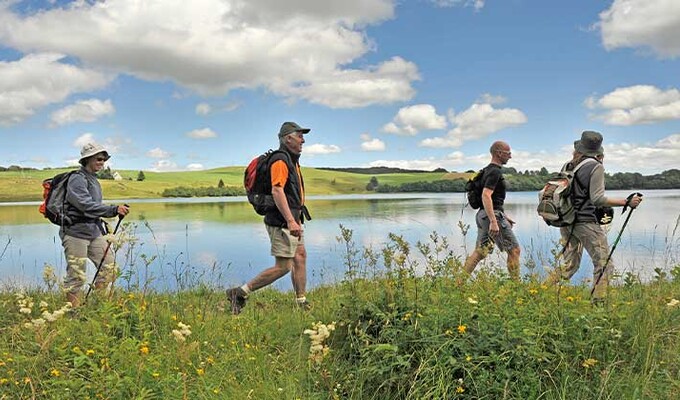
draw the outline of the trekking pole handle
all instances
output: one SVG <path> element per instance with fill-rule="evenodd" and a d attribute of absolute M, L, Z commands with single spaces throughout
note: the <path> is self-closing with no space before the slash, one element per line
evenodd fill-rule
<path fill-rule="evenodd" d="M 643 197 L 643 194 L 639 192 L 633 192 L 635 193 L 631 193 L 626 199 L 626 202 L 623 208 L 622 213 L 622 215 L 626 211 L 630 204 L 630 203 L 635 196 L 640 197 L 640 198 Z"/>

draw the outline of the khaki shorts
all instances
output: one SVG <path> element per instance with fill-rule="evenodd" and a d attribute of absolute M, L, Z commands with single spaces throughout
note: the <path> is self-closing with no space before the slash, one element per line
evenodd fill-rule
<path fill-rule="evenodd" d="M 69 235 L 65 235 L 62 240 L 67 263 L 67 272 L 64 281 L 64 290 L 68 293 L 75 293 L 79 291 L 85 283 L 86 277 L 86 265 L 88 259 L 97 267 L 104 258 L 101 268 L 96 280 L 96 284 L 104 284 L 109 283 L 115 279 L 116 270 L 115 261 L 112 249 L 107 252 L 105 259 L 103 255 L 108 244 L 104 237 L 100 236 L 92 240 L 77 238 Z"/>
<path fill-rule="evenodd" d="M 270 238 L 271 248 L 271 255 L 275 257 L 289 258 L 293 258 L 296 252 L 298 246 L 303 246 L 304 242 L 303 238 L 304 234 L 299 238 L 292 236 L 287 228 L 275 227 L 276 226 L 265 225 Z"/>
<path fill-rule="evenodd" d="M 485 210 L 481 208 L 476 215 L 476 222 L 478 229 L 476 245 L 477 248 L 486 248 L 491 249 L 491 243 L 495 244 L 501 251 L 508 251 L 520 246 L 512 230 L 512 226 L 505 216 L 503 212 L 497 211 L 494 212 L 499 228 L 499 237 L 492 238 L 489 234 L 489 230 L 490 222 Z"/>

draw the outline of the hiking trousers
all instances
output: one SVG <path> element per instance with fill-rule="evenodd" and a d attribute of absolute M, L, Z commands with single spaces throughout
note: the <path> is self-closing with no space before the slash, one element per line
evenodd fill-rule
<path fill-rule="evenodd" d="M 116 269 L 114 256 L 112 251 L 107 252 L 105 259 L 103 254 L 108 244 L 103 235 L 91 240 L 64 235 L 62 242 L 67 262 L 67 269 L 64 281 L 64 291 L 67 293 L 76 294 L 80 291 L 86 280 L 86 266 L 88 258 L 97 267 L 102 260 L 104 258 L 102 265 L 95 284 L 96 287 L 110 283 L 115 279 Z"/>
<path fill-rule="evenodd" d="M 596 222 L 586 222 L 582 223 L 577 223 L 573 226 L 569 226 L 560 228 L 562 242 L 567 244 L 564 253 L 564 263 L 561 267 L 559 272 L 562 279 L 569 280 L 578 270 L 580 266 L 584 248 L 588 253 L 592 260 L 594 266 L 593 273 L 593 285 L 603 271 L 608 255 L 609 248 L 606 235 L 601 225 Z M 608 285 L 609 279 L 614 269 L 611 259 L 602 278 L 593 293 L 593 298 L 601 298 L 605 296 Z"/>

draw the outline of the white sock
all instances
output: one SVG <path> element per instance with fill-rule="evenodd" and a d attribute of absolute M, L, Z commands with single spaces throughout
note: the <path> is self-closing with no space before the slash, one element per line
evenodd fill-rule
<path fill-rule="evenodd" d="M 247 284 L 245 284 L 240 288 L 246 293 L 244 294 L 248 295 L 252 292 L 251 291 Z"/>
<path fill-rule="evenodd" d="M 303 297 L 297 297 L 296 301 L 298 304 L 305 303 L 306 301 L 306 296 L 301 296 Z"/>

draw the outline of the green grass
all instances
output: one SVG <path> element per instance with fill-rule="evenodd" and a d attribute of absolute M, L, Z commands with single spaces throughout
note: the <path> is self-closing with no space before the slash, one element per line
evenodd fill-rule
<path fill-rule="evenodd" d="M 242 315 L 232 316 L 222 288 L 209 282 L 221 282 L 216 276 L 177 278 L 183 290 L 172 293 L 154 293 L 128 270 L 111 296 L 97 295 L 75 315 L 34 327 L 25 326 L 46 310 L 50 312 L 64 304 L 53 278 L 46 279 L 48 289 L 30 289 L 31 314 L 20 313 L 19 289 L 0 291 L 0 399 L 445 399 L 677 399 L 680 394 L 680 304 L 680 265 L 644 284 L 628 275 L 624 285 L 610 288 L 607 302 L 601 307 L 591 306 L 585 285 L 552 287 L 542 284 L 532 272 L 521 282 L 512 282 L 494 265 L 468 280 L 460 272 L 460 260 L 452 255 L 445 239 L 433 233 L 429 241 L 410 245 L 394 234 L 383 249 L 356 249 L 350 230 L 342 228 L 340 243 L 345 249 L 346 279 L 337 285 L 319 287 L 307 294 L 314 307 L 309 313 L 295 309 L 292 294 L 268 289 L 252 294 Z M 319 323 L 336 326 L 311 354 L 309 331 Z M 180 329 L 179 322 L 190 325 L 191 333 L 180 343 L 171 331 Z M 131 256 L 139 264 L 146 257 Z"/>
<path fill-rule="evenodd" d="M 242 187 L 244 167 L 226 167 L 200 171 L 170 172 L 144 172 L 146 179 L 140 182 L 136 181 L 138 170 L 119 170 L 118 173 L 124 178 L 120 181 L 100 180 L 106 199 L 159 198 L 163 190 L 181 186 L 194 187 L 217 186 L 220 179 L 228 186 Z M 322 170 L 302 167 L 307 194 L 318 195 L 368 193 L 365 189 L 372 175 Z M 51 170 L 14 171 L 0 171 L 0 202 L 21 201 L 35 201 L 42 200 L 42 180 L 70 169 L 53 169 Z M 453 179 L 467 174 L 423 173 L 405 173 L 377 175 L 378 183 L 399 184 L 407 182 L 428 181 L 442 179 Z"/>

